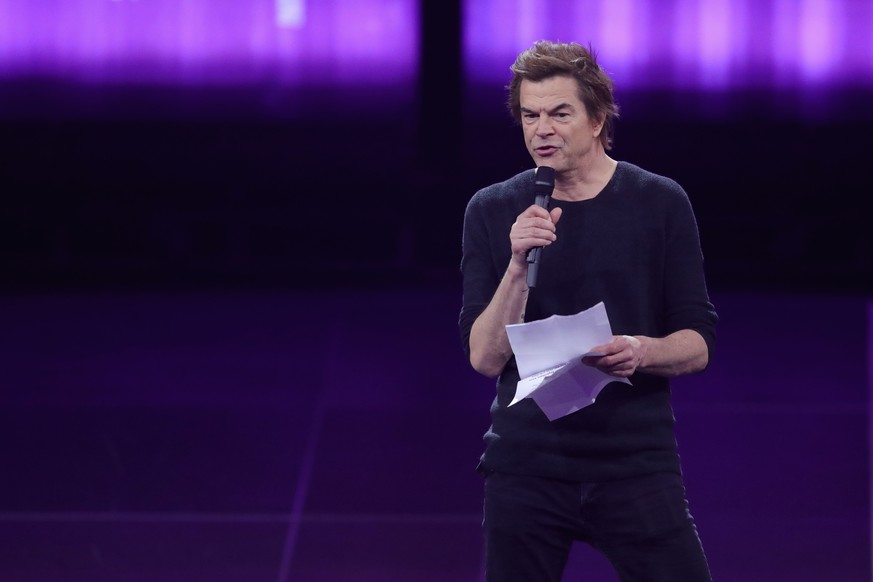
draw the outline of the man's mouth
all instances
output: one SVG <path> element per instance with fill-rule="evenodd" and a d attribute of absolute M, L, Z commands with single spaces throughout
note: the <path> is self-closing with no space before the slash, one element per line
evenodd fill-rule
<path fill-rule="evenodd" d="M 558 148 L 554 146 L 540 146 L 535 148 L 535 152 L 539 155 L 544 156 L 550 155 L 556 152 Z"/>

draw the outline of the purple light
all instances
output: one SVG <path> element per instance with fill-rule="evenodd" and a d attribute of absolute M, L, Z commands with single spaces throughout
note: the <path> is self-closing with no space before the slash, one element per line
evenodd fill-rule
<path fill-rule="evenodd" d="M 805 79 L 811 81 L 826 79 L 832 68 L 836 66 L 835 60 L 842 56 L 839 43 L 842 20 L 836 12 L 835 6 L 827 0 L 803 0 L 801 6 L 800 41 L 802 72 Z"/>
<path fill-rule="evenodd" d="M 595 0 L 583 3 L 576 0 L 517 0 L 512 11 L 501 0 L 467 0 L 465 6 L 465 63 L 467 78 L 474 83 L 506 83 L 509 77 L 508 68 L 515 56 L 541 38 L 593 44 L 600 54 L 601 63 L 611 73 L 620 89 L 684 88 L 708 90 L 725 90 L 755 88 L 797 88 L 814 90 L 845 86 L 873 86 L 873 3 L 868 0 Z"/>
<path fill-rule="evenodd" d="M 305 23 L 305 2 L 302 0 L 276 0 L 277 16 L 277 21 L 280 26 L 292 28 L 299 28 Z"/>
<path fill-rule="evenodd" d="M 602 41 L 595 50 L 615 57 L 612 59 L 613 65 L 610 70 L 611 74 L 626 76 L 634 64 L 638 62 L 637 55 L 645 56 L 635 50 L 639 44 L 647 44 L 640 36 L 645 34 L 646 11 L 647 5 L 636 11 L 633 0 L 601 0 L 599 7 L 600 14 L 598 36 Z"/>
<path fill-rule="evenodd" d="M 37 75 L 94 83 L 225 84 L 272 83 L 297 85 L 397 84 L 413 81 L 418 65 L 418 2 L 409 0 L 0 0 L 0 78 Z"/>
<path fill-rule="evenodd" d="M 771 49 L 773 55 L 772 60 L 775 74 L 774 83 L 778 86 L 791 86 L 796 82 L 793 77 L 794 65 L 799 54 L 799 45 L 797 33 L 799 18 L 796 0 L 775 0 L 773 8 L 774 12 L 773 19 L 773 31 Z"/>
<path fill-rule="evenodd" d="M 699 61 L 698 47 L 701 32 L 698 26 L 698 0 L 677 0 L 674 6 L 672 26 L 668 20 L 667 29 L 671 31 L 670 37 L 672 41 L 658 50 L 659 59 L 673 64 L 673 78 L 665 77 L 665 83 L 660 83 L 658 87 L 695 87 L 698 73 Z M 617 80 L 621 86 L 627 86 L 623 81 Z M 633 80 L 637 76 L 633 76 L 628 79 Z"/>
<path fill-rule="evenodd" d="M 698 12 L 699 41 L 697 54 L 700 58 L 695 62 L 698 66 L 698 83 L 705 87 L 723 87 L 728 85 L 731 62 L 736 51 L 744 45 L 742 35 L 743 27 L 735 27 L 732 20 L 733 16 L 730 0 L 701 0 L 697 6 Z M 736 3 L 737 8 L 743 4 Z"/>

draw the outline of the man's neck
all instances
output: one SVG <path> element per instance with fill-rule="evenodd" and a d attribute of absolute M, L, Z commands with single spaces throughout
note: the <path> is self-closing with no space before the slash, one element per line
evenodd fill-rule
<path fill-rule="evenodd" d="M 591 199 L 597 196 L 611 179 L 617 166 L 617 162 L 605 154 L 605 152 L 601 152 L 601 154 L 584 166 L 570 172 L 559 173 L 556 177 L 556 185 L 552 197 L 558 200 L 569 201 L 579 201 Z"/>

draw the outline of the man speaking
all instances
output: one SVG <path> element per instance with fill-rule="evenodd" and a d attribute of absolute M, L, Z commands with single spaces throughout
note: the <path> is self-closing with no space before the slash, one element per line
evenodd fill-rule
<path fill-rule="evenodd" d="M 544 205 L 535 203 L 535 170 L 529 170 L 477 192 L 466 208 L 463 239 L 463 305 L 458 323 L 472 368 L 498 382 L 479 470 L 485 475 L 484 525 L 487 581 L 559 582 L 574 541 L 587 542 L 607 557 L 624 582 L 692 582 L 712 580 L 688 506 L 675 441 L 669 377 L 702 371 L 711 360 L 717 316 L 708 297 L 696 221 L 686 193 L 675 181 L 607 156 L 618 111 L 610 79 L 598 65 L 594 53 L 581 45 L 541 41 L 519 55 L 512 67 L 509 104 L 535 165 L 554 169 L 554 188 Z M 593 404 L 551 422 L 530 397 L 510 406 L 520 377 L 504 326 L 583 311 L 603 301 L 615 336 L 582 361 L 623 382 L 609 382 Z M 536 252 L 536 282 L 528 281 L 531 253 Z"/>

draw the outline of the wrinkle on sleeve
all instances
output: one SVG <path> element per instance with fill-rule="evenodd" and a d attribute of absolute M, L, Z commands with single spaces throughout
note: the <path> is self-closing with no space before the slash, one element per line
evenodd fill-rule
<path fill-rule="evenodd" d="M 710 362 L 714 351 L 718 318 L 714 307 L 709 298 L 705 280 L 703 255 L 696 220 L 687 194 L 676 184 L 678 192 L 668 214 L 665 273 L 666 328 L 668 334 L 684 329 L 691 329 L 699 333 L 706 343 Z"/>
<path fill-rule="evenodd" d="M 470 355 L 470 335 L 473 324 L 490 302 L 500 281 L 500 275 L 495 267 L 490 251 L 489 230 L 486 218 L 485 198 L 480 190 L 468 203 L 465 213 L 463 231 L 461 268 L 463 284 L 463 303 L 459 318 L 462 346 L 469 361 Z"/>

